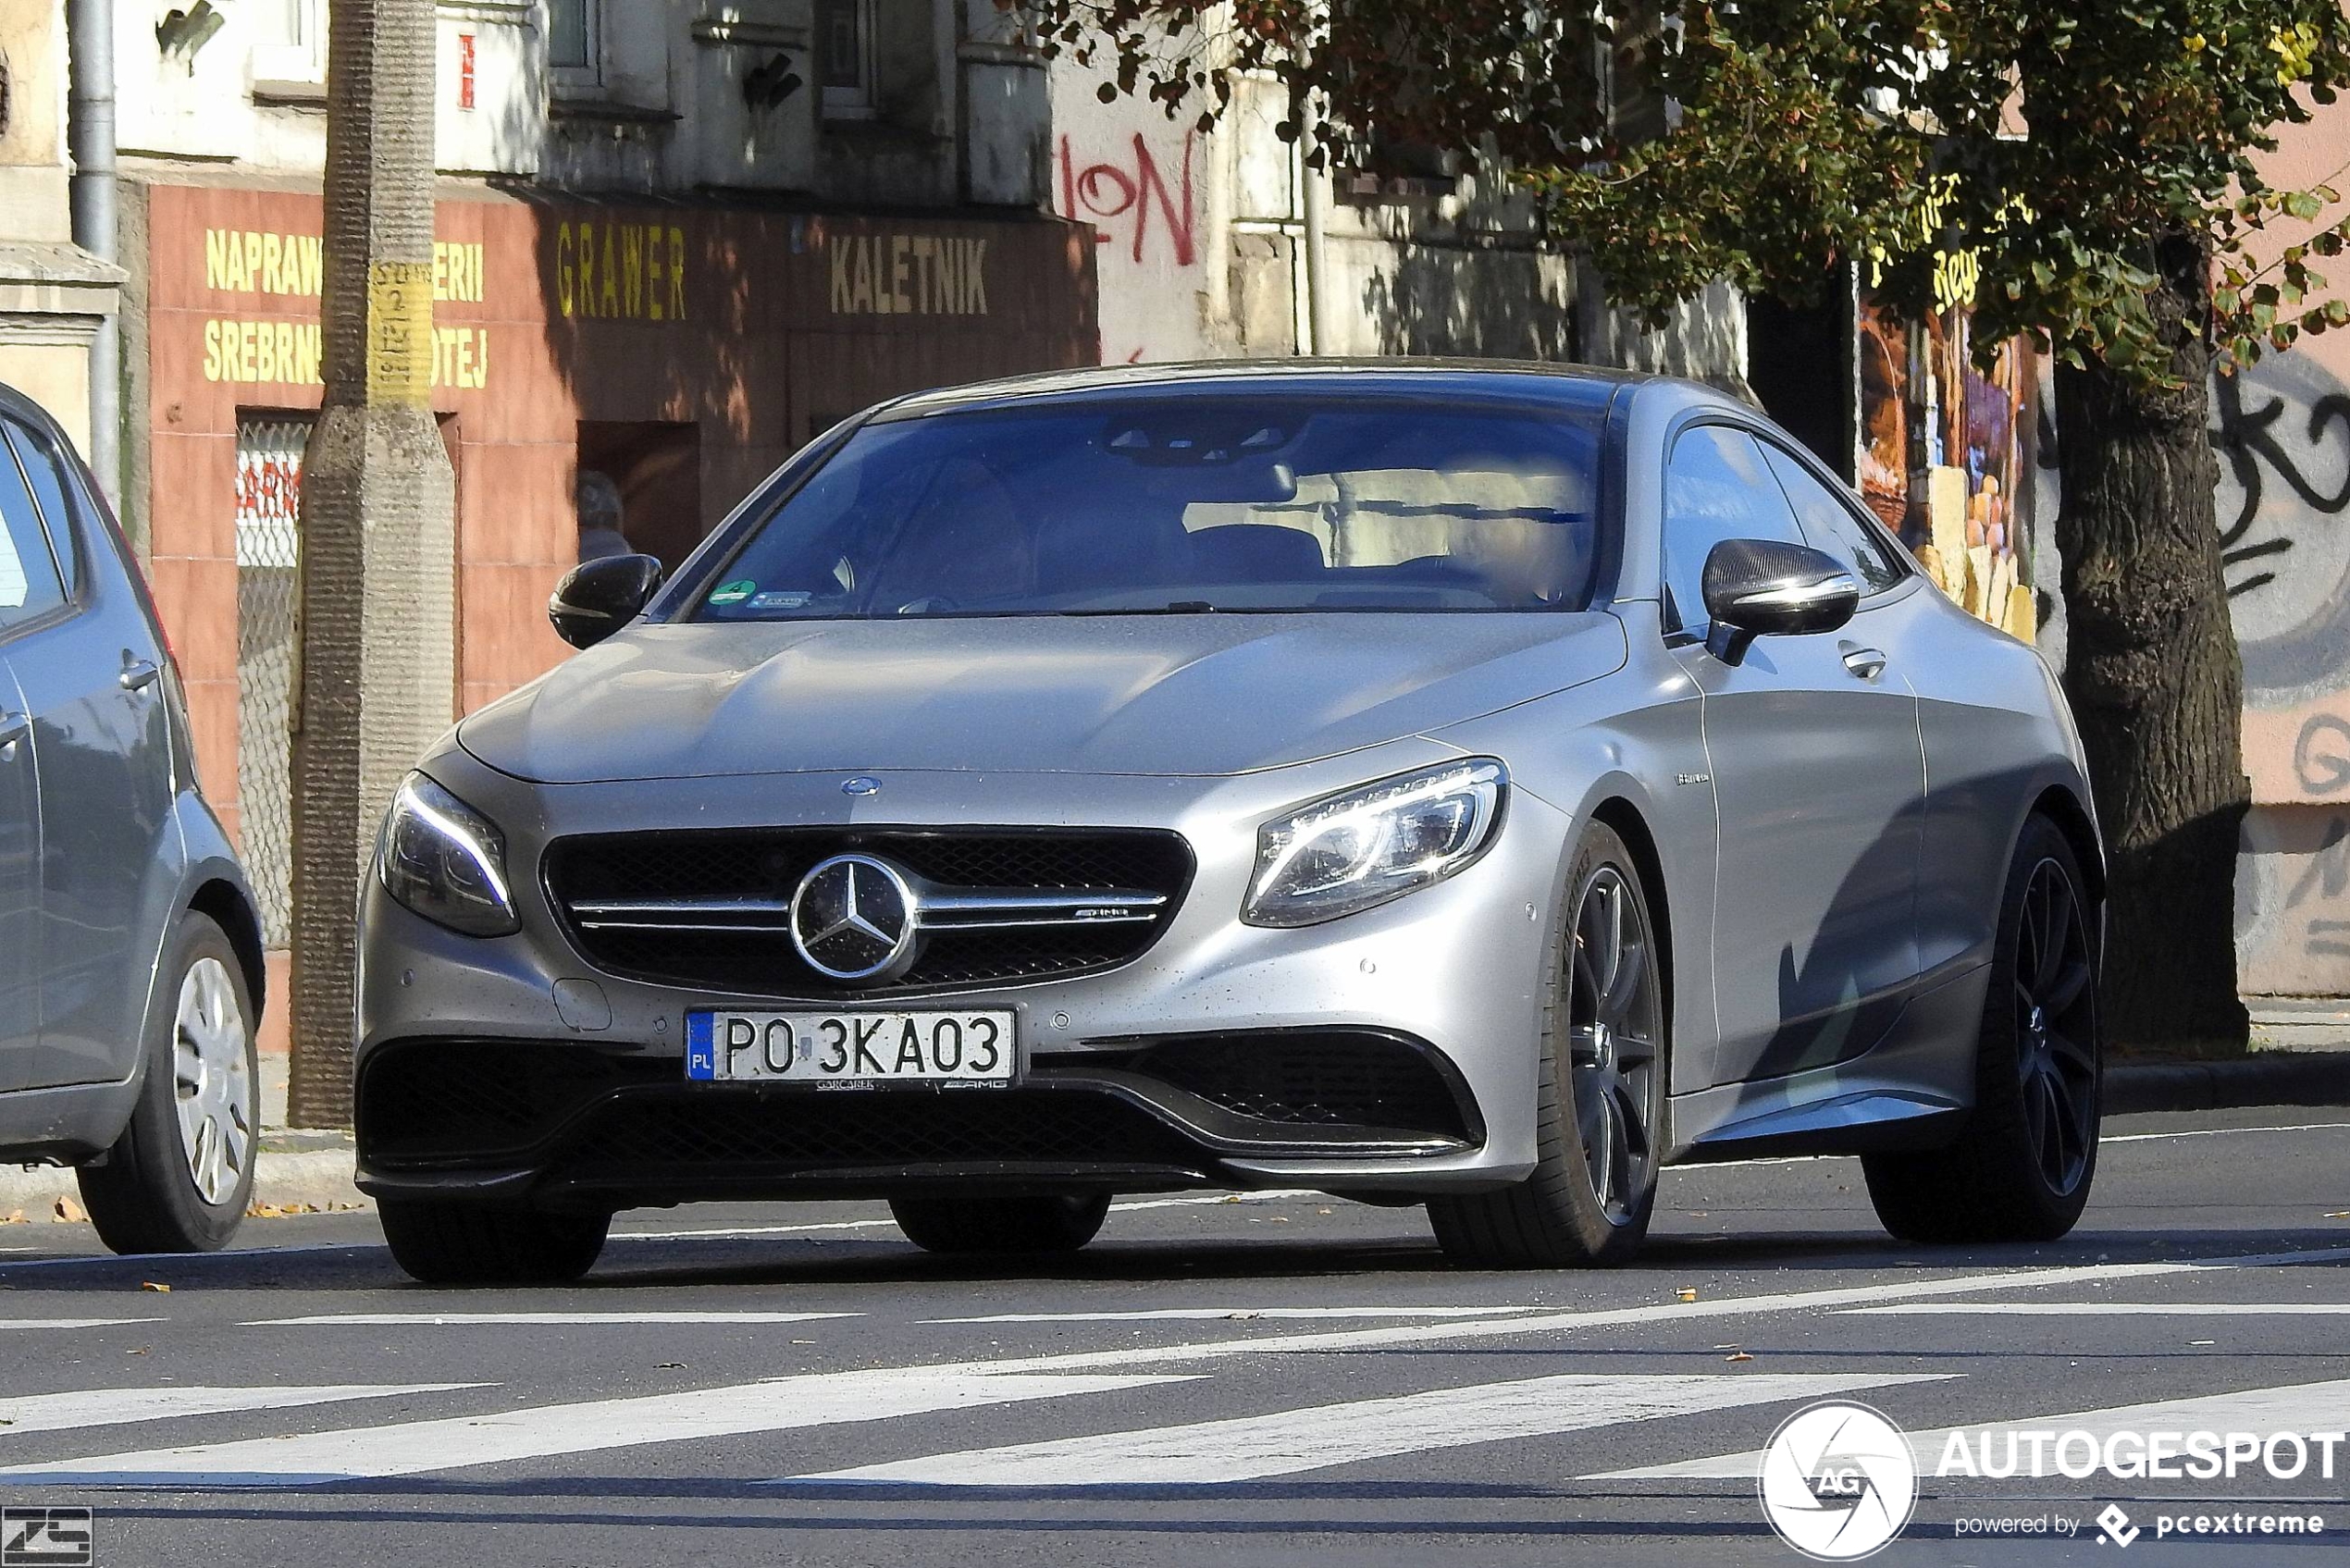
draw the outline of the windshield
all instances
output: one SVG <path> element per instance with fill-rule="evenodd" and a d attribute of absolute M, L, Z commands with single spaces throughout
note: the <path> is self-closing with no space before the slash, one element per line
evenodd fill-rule
<path fill-rule="evenodd" d="M 1589 414 L 1416 401 L 1196 396 L 936 415 L 863 427 L 811 479 L 769 512 L 693 612 L 700 620 L 1232 611 L 1577 610 L 1586 607 L 1593 576 L 1598 426 Z"/>

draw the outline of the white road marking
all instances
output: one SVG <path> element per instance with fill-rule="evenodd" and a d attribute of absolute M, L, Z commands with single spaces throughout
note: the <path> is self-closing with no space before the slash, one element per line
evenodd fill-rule
<path fill-rule="evenodd" d="M 1412 1319 L 1480 1317 L 1542 1311 L 1540 1305 L 1440 1306 L 1380 1305 L 1297 1307 L 1235 1305 L 1119 1311 L 1077 1311 L 1045 1313 L 1020 1313 L 923 1320 L 924 1326 L 1083 1322 L 1204 1321 L 1220 1320 Z"/>
<path fill-rule="evenodd" d="M 678 1229 L 657 1231 L 611 1231 L 610 1241 L 641 1241 L 727 1239 L 810 1234 L 872 1229 L 895 1229 L 895 1222 L 888 1217 L 759 1227 L 729 1227 L 700 1229 Z"/>
<path fill-rule="evenodd" d="M 940 1454 L 789 1478 L 785 1481 L 868 1481 L 946 1486 L 1084 1487 L 1230 1484 L 1392 1456 L 1920 1381 L 1948 1376 L 1925 1374 L 1844 1375 L 1708 1374 L 1704 1375 L 1560 1375 L 1191 1424 Z"/>
<path fill-rule="evenodd" d="M 2350 1315 L 2350 1303 L 2166 1303 L 2102 1302 L 2072 1303 L 1905 1303 L 1884 1306 L 1844 1309 L 1837 1315 L 1898 1315 L 2178 1316 L 2218 1316 L 2251 1318 L 2296 1315 L 2327 1316 Z"/>
<path fill-rule="evenodd" d="M 2350 1246 L 2279 1253 L 2137 1263 L 2072 1266 L 1864 1284 L 1805 1291 L 1715 1298 L 1508 1317 L 1220 1340 L 1169 1346 L 1129 1346 L 1099 1351 L 1062 1352 L 989 1364 L 1003 1371 L 1039 1372 L 1206 1360 L 1236 1355 L 1352 1351 L 1574 1330 L 1701 1321 L 1721 1317 L 1877 1304 L 1893 1301 L 2160 1278 L 2250 1267 L 2311 1265 L 2350 1260 Z"/>
<path fill-rule="evenodd" d="M 966 1365 L 810 1375 L 676 1393 L 601 1400 L 304 1435 L 141 1451 L 0 1469 L 0 1483 L 99 1485 L 189 1484 L 225 1487 L 291 1487 L 456 1469 L 631 1447 L 878 1420 L 944 1411 L 1127 1389 L 1182 1379 L 1150 1375 L 1000 1376 Z"/>
<path fill-rule="evenodd" d="M 360 1326 L 417 1326 L 439 1327 L 510 1326 L 716 1325 L 786 1324 L 859 1316 L 862 1314 L 843 1312 L 654 1311 L 624 1312 L 561 1312 L 331 1314 L 248 1320 L 240 1327 Z"/>
<path fill-rule="evenodd" d="M 91 1317 L 87 1318 L 0 1318 L 0 1330 L 16 1329 L 79 1329 L 138 1324 L 163 1321 L 155 1317 Z"/>
<path fill-rule="evenodd" d="M 2264 1134 L 2350 1130 L 2350 1122 L 2337 1121 L 2325 1123 L 2233 1128 L 2194 1129 L 2146 1133 L 2100 1136 L 2099 1144 L 2120 1143 L 2249 1134 Z"/>
<path fill-rule="evenodd" d="M 2100 1441 L 2113 1432 L 2252 1432 L 2340 1433 L 2344 1429 L 2344 1401 L 2350 1401 L 2350 1378 L 2256 1389 L 1913 1432 L 1907 1435 L 1922 1476 L 1935 1476 L 1951 1434 L 1964 1433 L 1979 1457 L 1984 1435 L 1992 1436 L 1994 1463 L 2004 1466 L 2007 1451 L 2005 1433 L 2028 1431 L 2086 1432 Z M 1761 1450 L 1705 1459 L 1606 1473 L 1586 1478 L 1610 1481 L 1664 1479 L 1750 1479 L 1758 1474 Z M 2052 1443 L 2017 1443 L 2017 1475 L 2047 1476 L 2058 1475 Z"/>
<path fill-rule="evenodd" d="M 348 1401 L 385 1398 L 486 1387 L 477 1383 L 439 1383 L 421 1385 L 332 1385 L 230 1388 L 201 1386 L 89 1390 L 0 1398 L 0 1438 L 33 1432 L 68 1430 L 203 1414 L 289 1408 Z"/>
<path fill-rule="evenodd" d="M 0 1259 L 0 1271 L 114 1264 L 142 1261 L 173 1266 L 219 1259 L 247 1259 L 324 1253 L 382 1252 L 380 1241 L 341 1243 L 302 1243 L 189 1254 L 86 1254 L 42 1257 L 19 1261 Z M 884 1217 L 760 1227 L 734 1227 L 652 1231 L 615 1230 L 610 1235 L 612 1241 L 711 1240 L 896 1228 L 894 1219 Z M 1309 1190 L 1265 1190 L 1125 1202 L 1112 1204 L 1113 1215 L 1161 1208 L 1327 1199 L 1329 1195 Z"/>
<path fill-rule="evenodd" d="M 611 1239 L 616 1241 L 664 1241 L 805 1234 L 869 1229 L 896 1229 L 896 1220 L 886 1217 L 761 1227 L 737 1227 L 656 1231 L 612 1231 Z M 1170 1207 L 1324 1199 L 1329 1195 L 1309 1190 L 1265 1190 L 1115 1203 L 1110 1209 L 1113 1215 Z"/>

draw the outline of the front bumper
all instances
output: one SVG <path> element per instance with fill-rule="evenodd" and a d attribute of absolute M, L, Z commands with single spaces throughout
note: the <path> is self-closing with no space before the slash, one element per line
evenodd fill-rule
<path fill-rule="evenodd" d="M 1416 740 L 1274 773 L 1212 779 L 884 773 L 880 796 L 847 798 L 832 774 L 554 786 L 523 784 L 451 750 L 427 770 L 504 830 L 522 931 L 486 941 L 443 931 L 393 903 L 371 877 L 363 898 L 357 1080 L 360 1185 L 369 1192 L 618 1207 L 702 1199 L 880 1195 L 936 1183 L 1010 1189 L 1309 1186 L 1342 1191 L 1412 1193 L 1497 1187 L 1533 1168 L 1539 965 L 1572 826 L 1562 813 L 1521 790 L 1491 851 L 1452 880 L 1367 912 L 1297 931 L 1246 928 L 1236 920 L 1261 820 L 1335 789 L 1455 755 Z M 1191 889 L 1160 938 L 1138 958 L 1107 973 L 876 1005 L 1012 1008 L 1022 1056 L 1021 1082 L 1008 1090 L 885 1089 L 852 1093 L 685 1081 L 684 1014 L 692 1007 L 777 1006 L 775 997 L 700 994 L 600 974 L 567 941 L 532 871 L 549 840 L 575 833 L 777 824 L 1166 826 L 1184 834 L 1198 862 Z"/>

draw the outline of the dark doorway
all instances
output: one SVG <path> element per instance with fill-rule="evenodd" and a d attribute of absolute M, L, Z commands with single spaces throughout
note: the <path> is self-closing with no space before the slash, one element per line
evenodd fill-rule
<path fill-rule="evenodd" d="M 1849 482 L 1854 478 L 1855 456 L 1853 358 L 1857 321 L 1849 274 L 1842 270 L 1824 282 L 1817 303 L 1796 308 L 1764 296 L 1749 302 L 1749 381 L 1766 412 Z"/>
<path fill-rule="evenodd" d="M 581 422 L 577 426 L 577 463 L 581 475 L 601 474 L 617 491 L 621 514 L 618 525 L 630 549 L 656 557 L 673 571 L 701 540 L 706 531 L 700 500 L 700 431 L 698 424 L 678 422 Z M 592 479 L 583 488 L 595 489 Z M 591 521 L 583 515 L 583 528 Z"/>

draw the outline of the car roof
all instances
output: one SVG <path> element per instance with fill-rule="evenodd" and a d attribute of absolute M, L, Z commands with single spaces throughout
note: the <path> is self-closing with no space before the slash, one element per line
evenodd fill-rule
<path fill-rule="evenodd" d="M 1548 402 L 1595 414 L 1602 412 L 1620 395 L 1636 389 L 1674 401 L 1746 407 L 1700 383 L 1605 367 L 1554 363 L 1397 357 L 1371 359 L 1300 358 L 1209 361 L 1085 367 L 1033 374 L 914 393 L 877 408 L 871 416 L 877 424 L 1039 402 L 1086 401 L 1137 391 L 1185 394 L 1223 390 L 1287 391 L 1326 395 L 1367 392 Z"/>
<path fill-rule="evenodd" d="M 56 439 L 63 437 L 62 426 L 48 411 L 30 396 L 8 383 L 0 382 L 0 413 L 5 413 Z M 71 440 L 64 440 L 65 447 L 80 456 Z"/>

